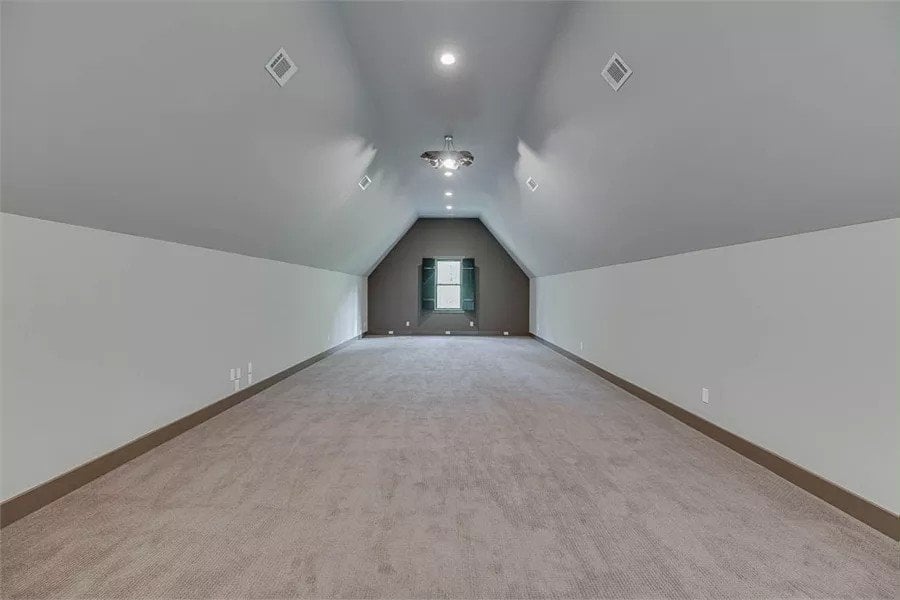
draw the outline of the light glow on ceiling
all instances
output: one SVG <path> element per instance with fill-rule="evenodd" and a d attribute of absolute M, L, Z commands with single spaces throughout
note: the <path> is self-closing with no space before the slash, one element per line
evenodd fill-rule
<path fill-rule="evenodd" d="M 453 174 L 453 172 L 451 171 L 445 171 L 444 174 L 445 177 L 451 177 Z"/>
<path fill-rule="evenodd" d="M 449 191 L 445 191 L 444 194 L 447 197 L 451 197 L 453 196 L 453 192 L 448 190 Z"/>
<path fill-rule="evenodd" d="M 453 209 L 453 206 L 451 205 L 446 205 L 446 210 L 448 210 L 448 211 Z"/>
<path fill-rule="evenodd" d="M 456 57 L 453 53 L 449 52 L 445 52 L 441 54 L 440 59 L 439 59 L 442 65 L 446 66 L 450 66 L 456 63 Z"/>

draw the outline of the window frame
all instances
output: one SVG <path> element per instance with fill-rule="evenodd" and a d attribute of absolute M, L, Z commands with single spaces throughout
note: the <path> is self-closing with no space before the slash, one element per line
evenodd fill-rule
<path fill-rule="evenodd" d="M 462 308 L 462 257 L 433 257 L 435 264 L 435 304 L 434 312 L 453 313 L 462 313 L 466 312 Z M 459 283 L 455 284 L 443 284 L 439 283 L 439 264 L 442 262 L 456 262 L 457 266 Z M 446 287 L 457 287 L 459 308 L 439 308 L 440 287 Z"/>

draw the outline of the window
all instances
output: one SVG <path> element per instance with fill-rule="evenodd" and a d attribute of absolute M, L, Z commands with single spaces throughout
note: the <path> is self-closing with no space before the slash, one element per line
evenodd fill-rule
<path fill-rule="evenodd" d="M 476 270 L 474 258 L 452 258 L 440 259 L 428 257 L 423 257 L 421 266 L 420 291 L 420 304 L 422 312 L 435 311 L 455 311 L 476 312 Z"/>
<path fill-rule="evenodd" d="M 437 274 L 437 301 L 436 308 L 439 310 L 461 310 L 461 260 L 436 260 Z"/>

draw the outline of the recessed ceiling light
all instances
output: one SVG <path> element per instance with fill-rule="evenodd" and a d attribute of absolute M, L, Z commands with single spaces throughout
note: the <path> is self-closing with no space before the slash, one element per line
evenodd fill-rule
<path fill-rule="evenodd" d="M 442 65 L 449 66 L 455 64 L 456 58 L 454 54 L 449 52 L 445 52 L 441 54 L 440 59 L 439 59 Z"/>
<path fill-rule="evenodd" d="M 446 210 L 448 210 L 448 211 L 453 209 L 453 206 L 451 205 L 446 205 Z"/>
<path fill-rule="evenodd" d="M 444 194 L 447 197 L 451 197 L 453 196 L 453 192 L 448 190 L 449 191 L 445 191 Z"/>
<path fill-rule="evenodd" d="M 451 177 L 453 174 L 453 172 L 451 171 L 445 171 L 444 173 L 445 177 Z"/>

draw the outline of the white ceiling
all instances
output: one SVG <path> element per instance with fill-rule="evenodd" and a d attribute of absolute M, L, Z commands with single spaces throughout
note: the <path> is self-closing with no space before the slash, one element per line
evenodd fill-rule
<path fill-rule="evenodd" d="M 373 131 L 380 120 L 361 81 L 336 6 L 328 3 L 104 2 L 2 3 L 2 194 L 4 211 L 346 272 L 365 273 L 415 219 L 416 209 L 392 184 L 397 175 L 379 167 L 379 147 Z M 279 87 L 263 67 L 282 45 L 300 68 L 284 88 Z M 356 182 L 368 169 L 375 183 L 362 193 Z"/>
<path fill-rule="evenodd" d="M 501 174 L 504 187 L 482 216 L 533 274 L 541 275 L 615 264 L 856 223 L 900 216 L 900 3 L 733 2 L 589 3 L 575 5 L 562 23 L 520 131 L 520 157 L 514 173 Z M 599 72 L 616 50 L 635 72 L 618 93 L 612 91 Z M 541 184 L 535 193 L 524 191 L 523 181 L 531 175 Z"/>
<path fill-rule="evenodd" d="M 531 275 L 541 275 L 617 263 L 899 215 L 900 89 L 897 48 L 900 5 L 851 3 L 380 3 L 70 3 L 2 3 L 2 199 L 4 211 L 354 273 L 367 273 L 418 215 L 446 215 L 444 189 L 453 189 L 454 216 L 479 216 Z M 417 159 L 423 150 L 439 146 L 446 132 L 476 155 L 476 163 L 449 181 Z M 599 74 L 611 52 L 618 51 L 636 72 L 619 93 L 613 92 Z M 278 88 L 262 65 L 282 45 L 300 68 L 285 88 Z M 461 60 L 451 71 L 436 69 L 435 52 L 453 46 Z M 375 182 L 363 193 L 355 183 L 367 171 Z M 528 175 L 541 183 L 534 194 L 523 188 Z"/>

